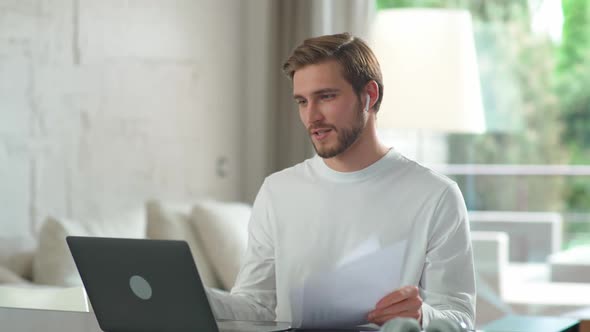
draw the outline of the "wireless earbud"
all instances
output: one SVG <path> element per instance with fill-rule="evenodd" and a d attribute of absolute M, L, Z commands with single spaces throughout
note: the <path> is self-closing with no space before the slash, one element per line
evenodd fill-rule
<path fill-rule="evenodd" d="M 365 107 L 364 111 L 367 112 L 369 111 L 370 98 L 369 94 L 366 94 L 366 100 Z"/>

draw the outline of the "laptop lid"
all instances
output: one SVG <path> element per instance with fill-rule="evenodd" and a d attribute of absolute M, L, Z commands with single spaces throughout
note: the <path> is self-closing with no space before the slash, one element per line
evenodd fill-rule
<path fill-rule="evenodd" d="M 187 243 L 183 241 L 84 237 L 70 236 L 66 239 L 101 329 L 108 332 L 191 331 L 219 331 Z"/>

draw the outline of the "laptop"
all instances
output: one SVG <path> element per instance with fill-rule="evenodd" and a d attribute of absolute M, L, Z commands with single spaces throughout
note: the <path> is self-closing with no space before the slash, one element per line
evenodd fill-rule
<path fill-rule="evenodd" d="M 200 331 L 223 332 L 246 331 L 286 331 L 290 329 L 289 324 L 280 322 L 216 321 L 209 303 L 188 245 L 185 241 L 165 240 L 108 238 L 68 236 L 66 240 L 78 270 L 100 327 L 105 332 L 169 332 Z"/>

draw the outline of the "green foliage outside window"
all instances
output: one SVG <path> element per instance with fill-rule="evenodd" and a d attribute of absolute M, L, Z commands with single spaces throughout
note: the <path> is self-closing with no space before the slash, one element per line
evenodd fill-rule
<path fill-rule="evenodd" d="M 557 79 L 556 90 L 560 97 L 561 119 L 565 126 L 562 139 L 571 155 L 570 164 L 590 164 L 590 64 L 588 60 L 590 60 L 590 3 L 586 0 L 563 0 L 562 5 L 564 13 L 563 37 L 558 53 L 558 64 L 556 72 Z M 590 210 L 590 181 L 586 178 L 568 178 L 566 184 L 565 200 L 567 210 L 578 213 Z M 581 222 L 570 225 L 570 232 L 579 235 L 574 238 L 578 244 L 590 243 L 590 223 Z"/>

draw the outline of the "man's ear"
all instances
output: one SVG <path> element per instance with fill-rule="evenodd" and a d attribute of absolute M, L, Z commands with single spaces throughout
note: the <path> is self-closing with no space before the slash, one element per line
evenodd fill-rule
<path fill-rule="evenodd" d="M 374 80 L 370 80 L 365 87 L 366 98 L 364 111 L 368 112 L 372 105 L 375 102 L 379 99 L 379 88 L 377 82 Z M 371 98 L 375 101 L 371 103 Z"/>

